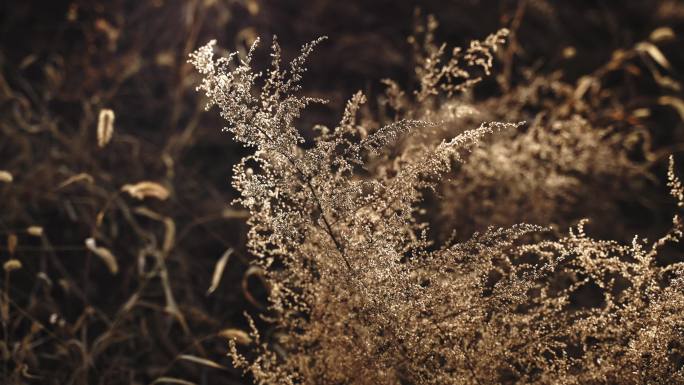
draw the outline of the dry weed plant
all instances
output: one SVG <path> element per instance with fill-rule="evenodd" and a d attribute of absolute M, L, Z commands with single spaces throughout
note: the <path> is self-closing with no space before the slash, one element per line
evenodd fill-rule
<path fill-rule="evenodd" d="M 682 150 L 681 43 L 684 7 L 678 0 L 631 1 L 599 4 L 529 0 L 478 0 L 420 1 L 448 27 L 436 32 L 436 18 L 418 22 L 413 40 L 416 79 L 405 40 L 412 2 L 259 0 L 123 1 L 29 1 L 0 4 L 0 384 L 144 384 L 343 383 L 681 383 L 682 358 L 680 253 L 664 240 L 650 247 L 635 232 L 658 240 L 659 227 L 670 226 L 671 206 L 658 201 L 666 156 Z M 213 129 L 220 117 L 205 113 L 194 89 L 196 77 L 186 55 L 201 42 L 213 37 L 234 45 L 243 58 L 256 36 L 278 32 L 284 57 L 295 54 L 299 40 L 322 34 L 335 34 L 325 55 L 314 55 L 306 88 L 331 101 L 296 117 L 304 104 L 318 101 L 296 96 L 304 60 L 272 73 L 271 88 L 262 95 L 263 79 L 255 77 L 252 92 L 246 91 L 252 71 L 237 61 L 228 69 L 243 68 L 229 79 L 215 71 L 216 85 L 243 85 L 223 95 L 244 113 L 228 115 L 247 141 L 256 140 L 257 152 L 236 168 L 235 182 L 252 213 L 250 247 L 261 258 L 252 267 L 245 247 L 247 211 L 225 206 L 237 193 L 224 183 L 229 167 L 248 152 Z M 509 28 L 457 51 L 437 43 L 439 37 L 483 36 L 503 24 Z M 642 201 L 634 231 L 622 211 L 629 200 Z M 395 77 L 380 108 L 374 79 Z M 338 127 L 330 117 L 357 88 Z M 271 309 L 264 309 L 263 279 L 270 285 Z M 259 69 L 266 55 L 256 51 L 251 64 Z M 680 189 L 672 170 L 669 180 L 680 202 Z M 554 233 L 520 222 L 554 226 Z M 256 126 L 273 137 L 249 135 Z M 234 340 L 232 365 L 225 339 Z"/>
<path fill-rule="evenodd" d="M 611 228 L 601 235 L 613 237 L 623 236 L 627 241 L 632 235 L 619 206 L 636 196 L 641 197 L 640 205 L 653 205 L 647 189 L 656 179 L 650 172 L 653 164 L 662 160 L 667 153 L 652 150 L 652 135 L 644 120 L 662 101 L 662 97 L 636 106 L 619 99 L 618 93 L 610 89 L 608 77 L 629 67 L 632 73 L 639 63 L 649 71 L 664 94 L 680 84 L 671 76 L 673 69 L 653 42 L 640 42 L 630 49 L 616 53 L 610 62 L 572 84 L 562 79 L 562 73 L 538 74 L 531 70 L 525 72 L 526 83 L 511 88 L 500 75 L 498 82 L 502 92 L 483 99 L 474 97 L 471 86 L 482 78 L 469 79 L 469 73 L 453 69 L 453 63 L 460 56 L 458 47 L 449 55 L 444 54 L 446 45 L 434 42 L 438 24 L 434 17 L 428 15 L 426 23 L 418 13 L 414 34 L 409 40 L 414 48 L 417 84 L 414 91 L 402 89 L 395 81 L 385 79 L 386 93 L 380 102 L 387 107 L 387 114 L 399 119 L 409 117 L 442 122 L 440 137 L 458 134 L 466 127 L 483 120 L 528 121 L 527 125 L 495 135 L 472 151 L 464 162 L 441 184 L 435 206 L 427 217 L 444 230 L 436 237 L 445 240 L 457 229 L 459 240 L 493 225 L 506 227 L 519 222 L 539 223 L 565 229 L 583 218 L 590 217 L 597 228 Z M 480 72 L 489 74 L 492 56 L 482 59 L 489 64 Z M 492 46 L 500 36 L 491 36 L 483 44 Z M 661 70 L 653 67 L 658 62 L 665 64 Z M 453 90 L 465 91 L 454 95 Z"/>
<path fill-rule="evenodd" d="M 639 168 L 620 154 L 623 138 L 617 139 L 616 149 L 605 145 L 604 132 L 591 128 L 580 116 L 550 123 L 553 130 L 545 131 L 538 121 L 507 143 L 508 133 L 522 130 L 525 123 L 480 122 L 465 129 L 460 119 L 480 107 L 461 102 L 455 95 L 467 91 L 492 69 L 494 56 L 508 31 L 502 30 L 462 50 L 456 49 L 442 62 L 446 47 L 434 45 L 429 33 L 423 46 L 428 52 L 418 64 L 419 89 L 407 96 L 397 83 L 388 81 L 388 102 L 399 118 L 385 125 L 357 119 L 365 95 L 357 93 L 349 101 L 337 127 L 316 126 L 315 139 L 307 141 L 295 125 L 305 107 L 324 100 L 299 95 L 305 62 L 321 38 L 303 46 L 300 54 L 285 67 L 276 38 L 272 43 L 272 63 L 265 73 L 254 71 L 252 63 L 258 41 L 243 58 L 237 53 L 214 59 L 214 40 L 189 56 L 203 78 L 198 89 L 207 94 L 208 107 L 217 106 L 235 140 L 255 150 L 234 166 L 233 185 L 242 195 L 237 201 L 250 211 L 248 245 L 268 284 L 270 305 L 261 319 L 274 325 L 275 332 L 264 335 L 248 315 L 253 353 L 244 353 L 231 341 L 233 364 L 249 373 L 257 384 L 339 384 L 634 383 L 684 383 L 684 318 L 684 264 L 659 264 L 656 257 L 667 244 L 682 238 L 682 223 L 675 215 L 672 230 L 652 245 L 636 236 L 631 244 L 592 239 L 584 233 L 584 221 L 571 229 L 569 235 L 555 238 L 539 226 L 521 223 L 503 227 L 490 227 L 462 242 L 432 242 L 423 219 L 422 199 L 455 170 L 470 176 L 455 186 L 477 181 L 478 174 L 494 169 L 517 178 L 526 167 L 537 168 L 542 160 L 550 163 L 531 179 L 548 178 L 541 197 L 520 190 L 519 199 L 559 199 L 576 185 L 573 175 L 593 173 L 594 162 L 611 161 L 598 174 Z M 684 191 L 670 159 L 668 178 L 672 194 L 682 207 Z M 487 136 L 505 138 L 478 151 L 478 146 Z M 514 160 L 518 152 L 535 162 Z M 463 163 L 477 162 L 469 175 Z M 595 294 L 586 302 L 587 290 Z M 431 18 L 428 31 L 437 25 Z M 490 172 L 482 177 L 500 178 Z"/>

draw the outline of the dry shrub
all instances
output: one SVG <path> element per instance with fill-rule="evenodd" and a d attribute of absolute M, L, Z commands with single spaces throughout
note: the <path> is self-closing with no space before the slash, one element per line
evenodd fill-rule
<path fill-rule="evenodd" d="M 651 191 L 667 153 L 681 151 L 683 104 L 680 93 L 682 4 L 674 0 L 625 0 L 618 4 L 533 0 L 421 1 L 448 26 L 441 37 L 460 44 L 463 36 L 485 36 L 503 23 L 509 27 L 507 47 L 499 46 L 504 31 L 457 53 L 450 69 L 410 59 L 405 40 L 414 3 L 390 1 L 199 0 L 185 1 L 28 1 L 0 6 L 0 281 L 0 366 L 3 384 L 251 383 L 229 364 L 224 339 L 233 339 L 236 364 L 250 366 L 262 382 L 354 383 L 581 382 L 607 383 L 677 382 L 681 364 L 681 291 L 672 247 L 658 244 L 657 257 L 639 240 L 631 246 L 592 239 L 577 230 L 569 238 L 515 223 L 529 222 L 567 227 L 588 216 L 592 233 L 631 241 L 634 228 L 656 234 L 672 208 Z M 257 255 L 269 257 L 246 269 L 244 210 L 225 207 L 234 194 L 225 184 L 226 168 L 247 153 L 216 133 L 192 90 L 197 78 L 184 58 L 193 47 L 211 37 L 234 43 L 243 58 L 256 36 L 276 31 L 281 36 L 286 56 L 298 51 L 298 41 L 322 34 L 335 34 L 324 55 L 316 55 L 307 87 L 332 101 L 325 107 L 313 106 L 297 121 L 297 109 L 313 99 L 271 98 L 252 122 L 267 122 L 267 130 L 301 125 L 301 138 L 288 129 L 236 170 L 236 185 L 252 207 L 250 248 Z M 312 121 L 330 124 L 348 96 L 361 87 L 366 93 L 354 95 L 338 128 L 307 129 Z M 375 108 L 382 76 L 397 78 L 388 90 L 400 104 Z M 622 205 L 636 200 L 644 207 L 630 223 Z M 270 288 L 272 307 L 265 312 L 260 283 Z M 275 153 L 278 148 L 301 166 L 301 174 Z M 256 314 L 250 335 L 242 311 Z M 237 108 L 256 99 L 243 90 Z M 426 48 L 425 39 L 414 39 L 414 53 Z M 412 80 L 413 64 L 428 68 Z M 256 51 L 255 64 L 270 60 Z M 433 92 L 443 79 L 452 85 Z M 447 242 L 454 229 L 460 242 Z M 256 357 L 244 346 L 255 343 Z M 454 51 L 445 45 L 446 63 Z"/>
<path fill-rule="evenodd" d="M 501 77 L 497 87 L 502 91 L 486 97 L 475 97 L 472 87 L 483 79 L 452 67 L 463 57 L 457 48 L 447 56 L 446 45 L 435 43 L 436 20 L 430 16 L 424 24 L 420 14 L 411 40 L 414 47 L 417 83 L 415 90 L 402 90 L 395 81 L 384 80 L 388 86 L 381 102 L 395 119 L 416 118 L 439 122 L 442 127 L 439 138 L 457 134 L 467 127 L 485 120 L 527 121 L 525 126 L 496 135 L 473 150 L 466 161 L 440 186 L 434 206 L 427 216 L 432 221 L 437 239 L 446 240 L 455 231 L 461 240 L 492 225 L 507 226 L 520 222 L 539 223 L 565 229 L 583 218 L 591 218 L 601 235 L 628 241 L 635 231 L 647 229 L 654 224 L 643 218 L 634 218 L 634 212 L 652 211 L 659 198 L 652 193 L 655 178 L 651 173 L 654 164 L 662 159 L 667 149 L 653 150 L 653 136 L 663 134 L 649 128 L 648 118 L 662 101 L 662 97 L 644 95 L 638 105 L 625 98 L 623 89 L 610 83 L 611 77 L 629 72 L 641 64 L 643 71 L 634 75 L 638 81 L 650 81 L 664 93 L 673 92 L 670 86 L 679 84 L 675 78 L 668 78 L 672 83 L 663 83 L 661 78 L 674 75 L 672 67 L 652 68 L 655 62 L 668 63 L 658 47 L 650 42 L 640 42 L 630 49 L 617 52 L 610 62 L 572 83 L 564 79 L 560 71 L 545 76 L 528 69 L 525 76 L 529 83 L 510 88 Z M 482 55 L 480 73 L 486 75 L 492 69 L 491 55 Z M 635 205 L 646 210 L 634 210 Z M 495 41 L 493 36 L 484 42 Z"/>
<path fill-rule="evenodd" d="M 610 161 L 596 175 L 639 168 L 622 154 L 622 136 L 615 147 L 606 146 L 605 132 L 593 128 L 579 117 L 551 122 L 552 131 L 537 125 L 520 134 L 521 123 L 485 122 L 444 139 L 461 120 L 445 119 L 441 108 L 448 108 L 456 118 L 472 114 L 472 105 L 446 105 L 453 92 L 469 91 L 493 66 L 492 59 L 507 31 L 500 31 L 462 51 L 455 48 L 448 60 L 440 61 L 446 49 L 425 38 L 427 55 L 419 63 L 420 88 L 408 97 L 395 82 L 389 81 L 389 104 L 400 118 L 383 126 L 356 118 L 365 98 L 359 92 L 349 102 L 337 127 L 317 126 L 314 140 L 306 141 L 294 124 L 308 105 L 325 101 L 298 95 L 305 61 L 321 38 L 306 45 L 288 67 L 281 63 L 280 46 L 274 38 L 271 67 L 263 74 L 252 69 L 256 42 L 244 58 L 235 53 L 214 60 L 214 40 L 190 55 L 190 61 L 204 77 L 198 88 L 208 96 L 208 107 L 217 106 L 235 139 L 255 150 L 234 167 L 233 184 L 242 196 L 237 200 L 250 211 L 248 245 L 268 283 L 270 304 L 262 319 L 273 324 L 274 332 L 264 337 L 249 315 L 255 358 L 244 357 L 235 343 L 231 344 L 233 363 L 249 372 L 259 384 L 443 384 L 517 382 L 554 383 L 667 383 L 684 381 L 681 350 L 682 262 L 660 266 L 655 258 L 667 242 L 680 240 L 682 223 L 675 215 L 673 229 L 650 248 L 637 237 L 630 246 L 585 236 L 583 221 L 567 236 L 556 238 L 535 225 L 520 224 L 484 230 L 465 241 L 434 243 L 427 236 L 428 225 L 419 219 L 425 191 L 436 188 L 458 163 L 477 162 L 468 181 L 478 185 L 477 174 L 496 179 L 488 169 L 501 171 L 512 185 L 533 183 L 532 189 L 519 188 L 518 197 L 533 206 L 547 204 L 532 199 L 552 199 L 551 205 L 565 205 L 564 197 L 579 185 L 563 174 L 594 176 L 593 161 Z M 518 132 L 479 151 L 478 143 L 495 131 Z M 674 196 L 679 200 L 683 192 L 671 159 L 668 178 Z M 546 181 L 517 179 L 523 171 L 539 172 Z M 507 138 L 514 146 L 502 151 Z M 543 196 L 527 194 L 540 189 Z M 502 211 L 517 207 L 510 202 Z"/>

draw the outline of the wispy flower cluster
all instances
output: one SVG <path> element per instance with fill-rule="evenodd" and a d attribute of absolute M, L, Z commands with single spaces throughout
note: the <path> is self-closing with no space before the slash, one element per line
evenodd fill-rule
<path fill-rule="evenodd" d="M 650 248 L 637 239 L 630 247 L 585 236 L 582 224 L 560 240 L 539 240 L 545 230 L 539 226 L 520 224 L 502 228 L 491 227 L 461 243 L 434 244 L 428 237 L 420 205 L 426 191 L 436 187 L 469 150 L 494 130 L 518 130 L 520 123 L 483 123 L 447 139 L 436 138 L 443 124 L 425 111 L 408 115 L 422 120 L 402 119 L 376 129 L 358 122 L 357 112 L 366 99 L 359 93 L 351 98 L 337 127 L 319 127 L 312 146 L 306 146 L 295 124 L 303 108 L 317 99 L 297 96 L 305 59 L 320 39 L 304 46 L 300 55 L 283 70 L 279 46 L 274 39 L 271 66 L 264 76 L 250 66 L 256 42 L 243 60 L 234 55 L 214 60 L 212 42 L 196 51 L 190 59 L 204 78 L 200 88 L 221 112 L 236 140 L 256 150 L 234 167 L 233 185 L 242 195 L 238 201 L 250 211 L 248 245 L 269 284 L 269 313 L 263 317 L 273 322 L 275 332 L 264 338 L 250 318 L 257 359 L 248 359 L 232 344 L 233 363 L 249 372 L 258 384 L 455 384 L 512 382 L 567 383 L 662 382 L 682 379 L 681 342 L 682 266 L 659 267 L 653 259 L 663 245 L 682 236 L 678 217 L 673 231 Z M 442 88 L 447 94 L 465 89 L 475 80 L 454 59 L 441 68 L 435 63 L 445 49 L 437 48 L 422 65 L 423 87 L 414 95 L 419 99 L 430 96 L 436 84 L 457 77 L 466 80 L 458 86 Z M 506 34 L 502 31 L 466 50 L 466 64 L 490 71 L 493 52 Z M 585 306 L 576 303 L 579 292 L 593 289 L 600 301 Z M 669 176 L 676 197 L 682 193 L 673 170 Z M 401 93 L 397 85 L 389 81 L 390 89 Z M 391 102 L 401 106 L 400 97 Z"/>

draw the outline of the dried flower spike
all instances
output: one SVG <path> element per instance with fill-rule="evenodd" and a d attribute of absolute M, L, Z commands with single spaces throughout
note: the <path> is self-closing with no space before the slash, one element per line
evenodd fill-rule
<path fill-rule="evenodd" d="M 97 132 L 97 136 L 98 146 L 101 148 L 105 147 L 110 141 L 113 135 L 114 129 L 114 122 L 115 116 L 113 110 L 109 109 L 101 109 L 99 115 L 98 119 Z"/>
<path fill-rule="evenodd" d="M 149 181 L 145 181 L 135 184 L 127 184 L 122 187 L 121 190 L 127 193 L 134 198 L 141 200 L 149 197 L 154 198 L 161 200 L 166 200 L 169 196 L 169 191 L 164 187 L 158 183 Z"/>
<path fill-rule="evenodd" d="M 3 267 L 6 272 L 9 272 L 20 269 L 22 267 L 22 263 L 19 260 L 15 259 L 10 259 L 4 263 Z"/>
<path fill-rule="evenodd" d="M 109 249 L 102 247 L 97 246 L 96 242 L 94 238 L 87 238 L 85 241 L 86 248 L 92 252 L 99 257 L 100 257 L 107 267 L 112 274 L 116 274 L 119 270 L 118 265 L 116 258 Z"/>
<path fill-rule="evenodd" d="M 0 170 L 0 182 L 11 183 L 13 180 L 13 175 L 9 172 L 4 170 Z"/>
<path fill-rule="evenodd" d="M 31 226 L 26 229 L 26 230 L 28 234 L 35 237 L 39 237 L 43 235 L 43 227 L 39 226 Z"/>

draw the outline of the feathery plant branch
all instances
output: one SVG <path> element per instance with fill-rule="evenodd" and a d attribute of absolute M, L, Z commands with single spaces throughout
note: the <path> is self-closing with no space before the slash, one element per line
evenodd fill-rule
<path fill-rule="evenodd" d="M 630 383 L 643 383 L 652 378 L 684 379 L 683 370 L 666 351 L 683 326 L 679 315 L 684 311 L 684 264 L 660 267 L 652 261 L 666 242 L 680 240 L 683 229 L 678 216 L 673 217 L 674 229 L 649 248 L 636 238 L 631 246 L 588 238 L 582 222 L 565 237 L 545 240 L 544 227 L 522 224 L 499 228 L 491 227 L 463 242 L 439 246 L 427 237 L 428 225 L 419 220 L 424 192 L 437 186 L 467 152 L 475 150 L 484 137 L 495 131 L 516 131 L 523 123 L 486 122 L 443 140 L 444 126 L 450 124 L 439 110 L 441 103 L 459 103 L 454 95 L 469 89 L 492 70 L 494 54 L 508 34 L 504 29 L 462 51 L 456 47 L 446 59 L 446 46 L 434 44 L 435 22 L 428 22 L 422 59 L 418 61 L 419 89 L 408 93 L 388 79 L 388 102 L 402 119 L 380 127 L 358 123 L 357 116 L 366 99 L 360 92 L 351 97 L 336 128 L 318 127 L 313 147 L 307 149 L 296 125 L 304 107 L 324 100 L 299 95 L 306 59 L 323 38 L 304 45 L 299 55 L 283 70 L 280 46 L 274 37 L 270 65 L 265 77 L 251 68 L 256 41 L 244 59 L 238 60 L 236 52 L 214 60 L 214 41 L 192 53 L 189 60 L 203 77 L 198 88 L 208 97 L 207 108 L 216 105 L 236 140 L 256 150 L 233 167 L 233 186 L 241 193 L 237 201 L 250 211 L 247 245 L 269 284 L 269 301 L 277 336 L 264 341 L 248 316 L 256 358 L 248 361 L 231 340 L 233 364 L 249 372 L 259 384 L 470 384 L 514 381 L 546 383 L 614 383 L 621 375 Z M 597 287 L 604 307 L 570 309 L 576 294 L 590 285 Z M 681 203 L 684 193 L 671 161 L 668 177 L 673 196 Z M 644 349 L 645 345 L 657 369 L 644 374 Z M 568 275 L 569 285 L 555 288 L 554 277 Z M 457 115 L 472 113 L 466 104 L 453 109 Z M 581 347 L 582 359 L 567 353 Z"/>

